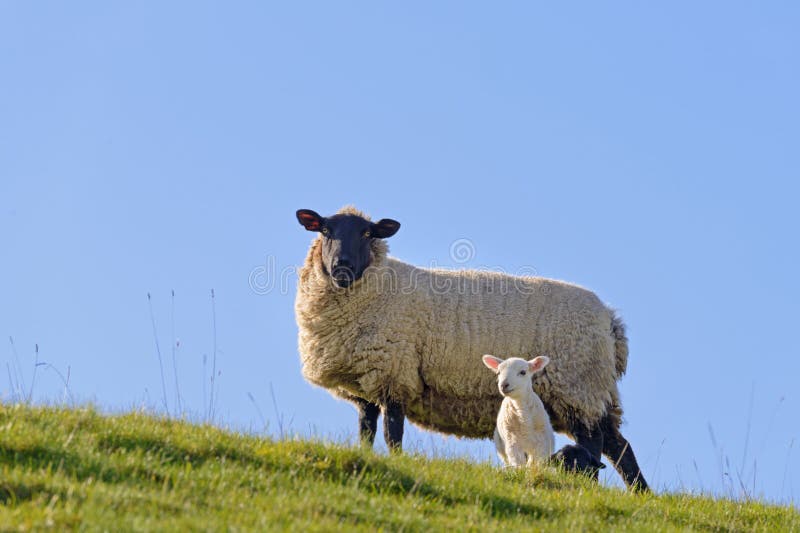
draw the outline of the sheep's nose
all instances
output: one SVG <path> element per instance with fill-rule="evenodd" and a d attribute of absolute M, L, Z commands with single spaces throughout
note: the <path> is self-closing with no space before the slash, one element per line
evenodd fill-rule
<path fill-rule="evenodd" d="M 501 387 L 504 393 L 505 392 L 509 389 L 510 384 L 506 381 L 503 381 L 501 384 Z"/>
<path fill-rule="evenodd" d="M 345 256 L 340 256 L 336 262 L 335 267 L 336 268 L 344 268 L 353 270 L 352 269 L 352 262 L 349 257 Z"/>
<path fill-rule="evenodd" d="M 334 275 L 352 275 L 354 269 L 352 265 L 349 261 L 343 261 L 339 260 L 333 268 Z"/>
<path fill-rule="evenodd" d="M 340 260 L 335 263 L 332 273 L 332 276 L 340 287 L 349 287 L 355 280 L 354 270 L 351 263 L 347 260 Z"/>

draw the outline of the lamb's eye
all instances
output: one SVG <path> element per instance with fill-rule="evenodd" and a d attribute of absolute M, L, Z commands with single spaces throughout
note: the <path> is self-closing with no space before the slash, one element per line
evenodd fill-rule
<path fill-rule="evenodd" d="M 524 370 L 522 371 L 520 371 L 519 374 L 520 376 L 524 376 L 526 375 L 526 371 Z"/>
<path fill-rule="evenodd" d="M 370 230 L 365 230 L 363 234 L 364 239 L 365 238 L 369 238 L 371 235 L 371 234 Z"/>
<path fill-rule="evenodd" d="M 327 236 L 329 233 L 329 229 L 327 227 L 323 227 L 321 231 L 322 234 Z"/>

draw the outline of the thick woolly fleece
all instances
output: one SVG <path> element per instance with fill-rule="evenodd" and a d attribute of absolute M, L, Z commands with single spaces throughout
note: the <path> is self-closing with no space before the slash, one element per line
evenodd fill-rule
<path fill-rule="evenodd" d="M 623 322 L 589 290 L 564 282 L 538 277 L 518 277 L 505 274 L 471 270 L 456 271 L 420 268 L 387 256 L 387 244 L 378 238 L 372 242 L 371 264 L 361 279 L 348 289 L 334 288 L 322 265 L 320 236 L 312 244 L 300 273 L 295 307 L 299 333 L 299 350 L 304 378 L 347 400 L 356 396 L 374 403 L 400 402 L 410 422 L 429 430 L 466 437 L 492 437 L 501 400 L 494 376 L 484 368 L 480 356 L 488 352 L 527 359 L 548 354 L 551 363 L 534 378 L 534 389 L 548 410 L 555 431 L 569 431 L 577 421 L 592 429 L 608 411 L 619 418 L 621 411 L 616 382 L 625 371 L 628 351 Z M 351 207 L 339 212 L 367 216 Z"/>

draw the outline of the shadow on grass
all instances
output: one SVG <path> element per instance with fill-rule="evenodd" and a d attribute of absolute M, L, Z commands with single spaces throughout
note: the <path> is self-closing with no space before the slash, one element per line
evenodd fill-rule
<path fill-rule="evenodd" d="M 163 462 L 173 464 L 181 464 L 190 463 L 194 466 L 200 466 L 210 460 L 218 460 L 223 459 L 244 464 L 257 462 L 258 458 L 254 454 L 240 448 L 218 444 L 186 446 L 180 445 L 155 436 L 116 434 L 111 434 L 100 437 L 96 444 L 100 450 L 110 452 L 117 451 L 150 453 L 159 457 Z"/>
<path fill-rule="evenodd" d="M 291 449 L 278 452 L 283 459 L 282 463 L 271 462 L 271 467 L 290 471 L 296 475 L 321 477 L 327 481 L 347 485 L 355 483 L 373 492 L 407 497 L 417 495 L 429 499 L 437 500 L 448 506 L 473 506 L 477 501 L 483 511 L 491 516 L 499 518 L 510 516 L 525 515 L 535 519 L 556 517 L 563 513 L 557 510 L 544 508 L 531 503 L 522 503 L 498 493 L 479 490 L 469 491 L 469 495 L 457 495 L 442 489 L 420 477 L 416 477 L 393 466 L 379 456 L 361 452 L 355 449 L 327 449 L 320 445 L 308 445 L 293 443 L 286 443 Z M 274 446 L 278 450 L 284 447 L 284 443 L 279 443 Z"/>
<path fill-rule="evenodd" d="M 276 443 L 266 442 L 260 447 L 230 446 L 218 443 L 183 445 L 152 436 L 113 434 L 104 436 L 98 440 L 98 446 L 101 450 L 112 452 L 150 453 L 156 455 L 163 462 L 175 464 L 191 463 L 193 467 L 199 467 L 210 461 L 223 460 L 286 474 L 292 477 L 312 477 L 343 485 L 356 483 L 370 491 L 378 493 L 402 496 L 416 495 L 441 501 L 446 505 L 473 505 L 478 498 L 482 507 L 491 516 L 500 517 L 523 514 L 533 518 L 552 517 L 561 513 L 551 509 L 546 509 L 530 503 L 521 503 L 498 493 L 486 492 L 471 493 L 468 497 L 455 496 L 420 478 L 415 477 L 392 466 L 378 456 L 347 448 L 331 448 L 315 443 L 281 442 Z"/>
<path fill-rule="evenodd" d="M 0 464 L 7 464 L 17 466 L 23 466 L 32 471 L 51 469 L 57 472 L 61 472 L 80 481 L 92 478 L 102 482 L 111 484 L 126 482 L 136 479 L 162 483 L 166 480 L 164 475 L 138 465 L 132 465 L 121 467 L 96 460 L 85 454 L 81 454 L 59 448 L 53 448 L 41 445 L 36 445 L 12 447 L 7 445 L 0 445 Z"/>
<path fill-rule="evenodd" d="M 38 497 L 44 500 L 50 500 L 55 495 L 63 497 L 64 491 L 56 491 L 44 484 L 40 483 L 4 482 L 0 481 L 0 505 L 7 505 L 11 506 L 30 501 Z"/>

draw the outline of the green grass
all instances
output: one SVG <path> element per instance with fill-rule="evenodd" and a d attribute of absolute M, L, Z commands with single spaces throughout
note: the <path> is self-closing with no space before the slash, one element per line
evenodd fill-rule
<path fill-rule="evenodd" d="M 433 459 L 414 455 L 384 456 L 364 450 L 312 441 L 279 441 L 227 432 L 216 428 L 156 418 L 141 414 L 104 416 L 91 409 L 58 409 L 0 405 L 0 530 L 40 529 L 46 527 L 97 530 L 238 530 L 293 529 L 482 530 L 515 529 L 568 531 L 638 530 L 785 531 L 800 529 L 800 514 L 793 508 L 682 495 L 639 495 L 597 486 L 586 480 L 547 469 L 539 472 L 502 470 L 491 465 L 451 459 Z"/>

